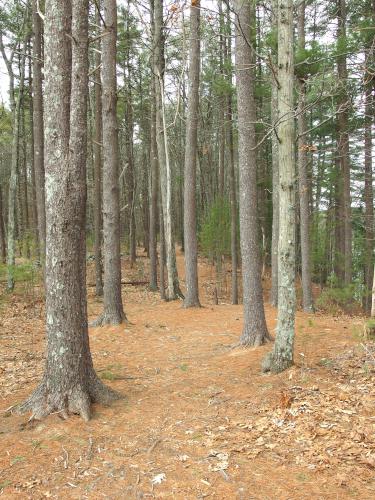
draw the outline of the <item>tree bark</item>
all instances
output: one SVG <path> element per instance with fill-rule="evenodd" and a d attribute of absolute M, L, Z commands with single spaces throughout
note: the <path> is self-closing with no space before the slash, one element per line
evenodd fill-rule
<path fill-rule="evenodd" d="M 102 132 L 102 102 L 101 79 L 101 55 L 100 51 L 101 47 L 101 42 L 99 38 L 96 44 L 96 48 L 94 60 L 95 69 L 95 81 L 94 85 L 95 101 L 95 140 L 93 141 L 94 157 L 94 244 L 95 268 L 96 296 L 103 296 L 103 277 L 102 254 L 102 231 L 103 227 L 102 208 L 102 169 L 103 165 L 102 158 L 103 137 Z M 101 18 L 100 13 L 101 2 L 98 0 L 96 6 L 95 21 L 100 33 Z"/>
<path fill-rule="evenodd" d="M 44 127 L 43 121 L 42 70 L 43 65 L 42 44 L 42 24 L 40 16 L 37 12 L 37 0 L 32 0 L 32 18 L 34 35 L 33 44 L 33 104 L 33 126 L 35 183 L 37 207 L 38 233 L 39 246 L 42 265 L 44 265 L 45 255 L 46 226 L 45 213 L 45 182 L 44 159 L 44 137 L 43 133 Z"/>
<path fill-rule="evenodd" d="M 278 301 L 278 251 L 279 229 L 279 150 L 278 152 L 279 144 L 275 129 L 272 134 L 272 141 L 271 145 L 272 151 L 272 232 L 271 255 L 271 294 L 270 301 L 272 306 L 277 307 Z M 278 121 L 278 91 L 277 68 L 277 53 L 273 58 L 272 63 L 274 66 L 274 72 L 271 83 L 271 123 L 274 128 Z M 278 0 L 272 0 L 272 29 L 276 34 L 277 30 L 278 8 Z"/>
<path fill-rule="evenodd" d="M 200 57 L 200 2 L 197 0 L 190 8 L 190 38 L 189 45 L 190 49 L 189 58 L 189 89 L 186 131 L 184 182 L 184 228 L 186 293 L 184 303 L 184 308 L 195 307 L 200 307 L 198 281 L 198 261 L 196 215 L 196 171 L 199 97 Z"/>
<path fill-rule="evenodd" d="M 255 131 L 256 112 L 254 94 L 254 55 L 249 36 L 250 30 L 254 28 L 255 12 L 251 10 L 250 1 L 235 0 L 234 4 L 236 16 L 236 60 L 235 64 L 237 88 L 239 151 L 240 238 L 242 261 L 244 318 L 243 332 L 240 341 L 243 346 L 258 346 L 264 343 L 270 336 L 267 329 L 265 318 L 261 278 L 261 265 L 259 243 L 259 233 L 257 209 L 256 154 Z"/>
<path fill-rule="evenodd" d="M 13 128 L 12 145 L 11 168 L 9 184 L 8 203 L 8 217 L 7 240 L 7 290 L 12 291 L 15 285 L 14 278 L 15 254 L 16 220 L 17 182 L 18 184 L 19 158 L 19 134 L 21 111 L 21 106 L 24 87 L 26 50 L 26 40 L 23 47 L 20 63 L 20 73 L 19 90 L 15 102 L 15 107 L 13 113 Z"/>
<path fill-rule="evenodd" d="M 32 418 L 39 419 L 53 412 L 57 412 L 66 418 L 70 412 L 79 414 L 87 421 L 90 417 L 90 404 L 95 401 L 107 403 L 117 395 L 101 383 L 94 370 L 89 345 L 87 322 L 85 221 L 86 188 L 87 126 L 88 44 L 88 0 L 47 0 L 45 26 L 46 55 L 45 64 L 45 143 L 49 145 L 45 153 L 46 177 L 46 306 L 47 352 L 45 371 L 42 382 L 28 400 L 19 407 L 18 411 L 32 411 Z"/>
<path fill-rule="evenodd" d="M 338 152 L 340 164 L 340 195 L 342 198 L 342 216 L 344 243 L 342 261 L 343 266 L 344 284 L 347 285 L 351 283 L 352 277 L 352 236 L 351 213 L 350 176 L 349 138 L 348 129 L 348 125 L 349 119 L 348 115 L 350 102 L 347 90 L 347 82 L 348 78 L 346 54 L 338 54 L 337 63 L 338 75 L 340 90 L 337 118 L 338 146 Z M 346 0 L 337 0 L 338 4 L 338 39 L 342 39 L 346 38 Z"/>
<path fill-rule="evenodd" d="M 4 222 L 3 205 L 2 190 L 0 185 L 0 262 L 4 264 L 6 263 L 6 243 L 5 226 Z"/>
<path fill-rule="evenodd" d="M 157 146 L 160 172 L 161 196 L 163 212 L 166 247 L 167 276 L 168 278 L 167 293 L 166 295 L 168 300 L 173 300 L 184 297 L 180 289 L 176 262 L 175 245 L 172 222 L 172 182 L 169 156 L 164 97 L 164 46 L 163 23 L 163 0 L 155 0 L 154 5 L 154 18 L 155 28 L 153 44 L 153 48 L 155 56 L 154 68 L 154 72 L 156 76 L 156 124 Z"/>
<path fill-rule="evenodd" d="M 276 340 L 273 351 L 267 355 L 263 363 L 263 371 L 281 372 L 293 364 L 293 358 L 295 314 L 295 305 L 296 301 L 295 290 L 295 192 L 296 185 L 295 172 L 295 158 L 294 143 L 295 139 L 294 120 L 294 98 L 293 94 L 294 74 L 293 43 L 293 0 L 279 0 L 278 7 L 278 79 L 279 83 L 278 102 L 278 115 L 283 121 L 282 125 L 277 128 L 279 139 L 279 173 L 280 185 L 279 194 L 280 218 L 278 256 L 278 311 Z"/>
<path fill-rule="evenodd" d="M 307 128 L 305 107 L 306 105 L 306 80 L 299 78 L 297 83 L 299 92 L 298 99 L 297 119 L 298 127 L 298 170 L 299 192 L 300 216 L 300 231 L 301 251 L 303 310 L 306 312 L 313 312 L 313 302 L 311 276 L 310 241 L 309 200 L 309 184 L 307 168 L 306 134 Z M 305 50 L 305 1 L 301 1 L 298 6 L 298 46 L 300 50 Z"/>
<path fill-rule="evenodd" d="M 104 310 L 101 316 L 93 323 L 93 327 L 108 324 L 118 325 L 127 320 L 123 307 L 121 292 L 121 266 L 120 243 L 120 218 L 119 195 L 119 162 L 118 129 L 116 109 L 117 99 L 116 56 L 117 14 L 117 7 L 116 0 L 103 0 L 104 10 L 105 35 L 102 39 L 102 91 L 103 135 L 103 220 L 104 264 Z"/>

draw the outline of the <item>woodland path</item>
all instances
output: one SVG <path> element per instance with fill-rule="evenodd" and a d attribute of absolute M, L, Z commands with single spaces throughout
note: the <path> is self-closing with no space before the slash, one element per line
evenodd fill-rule
<path fill-rule="evenodd" d="M 184 311 L 180 302 L 162 303 L 158 296 L 140 287 L 125 287 L 124 294 L 127 314 L 133 325 L 129 327 L 94 328 L 90 330 L 91 346 L 96 367 L 103 379 L 125 396 L 109 408 L 95 407 L 92 420 L 87 424 L 75 416 L 64 422 L 55 415 L 31 427 L 25 426 L 26 418 L 8 414 L 3 411 L 30 393 L 42 370 L 43 324 L 38 301 L 26 303 L 14 298 L 12 314 L 6 311 L 0 325 L 1 385 L 0 412 L 0 493 L 1 498 L 116 499 L 165 498 L 174 499 L 241 499 L 278 500 L 375 498 L 374 467 L 361 459 L 374 453 L 373 441 L 362 446 L 355 437 L 348 438 L 353 426 L 363 426 L 374 433 L 373 415 L 359 398 L 356 416 L 345 412 L 345 408 L 352 408 L 357 396 L 345 381 L 349 376 L 343 367 L 338 373 L 334 359 L 337 353 L 349 351 L 358 341 L 355 336 L 357 320 L 298 313 L 296 367 L 279 376 L 260 374 L 260 360 L 271 345 L 249 350 L 230 347 L 238 340 L 242 325 L 242 307 L 225 304 L 214 306 L 203 299 L 204 309 Z M 345 442 L 361 448 L 359 459 L 345 459 Z M 267 322 L 272 332 L 276 321 L 276 310 L 266 305 Z M 102 306 L 91 296 L 89 303 L 89 315 L 94 318 Z M 200 275 L 203 283 L 209 276 L 208 266 L 200 263 Z M 321 426 L 322 435 L 316 432 L 317 422 L 327 422 L 329 418 L 337 424 Z M 337 441 L 337 451 L 327 451 L 326 440 Z M 362 385 L 374 386 L 372 375 L 367 373 Z M 369 404 L 374 400 L 374 394 L 365 389 Z M 181 274 L 184 265 L 179 254 L 178 262 Z M 348 395 L 348 402 L 339 395 L 343 392 Z M 345 422 L 344 431 L 334 434 Z"/>

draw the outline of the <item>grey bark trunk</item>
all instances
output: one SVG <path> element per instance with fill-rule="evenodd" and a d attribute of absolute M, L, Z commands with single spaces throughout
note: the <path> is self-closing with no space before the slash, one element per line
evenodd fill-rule
<path fill-rule="evenodd" d="M 102 314 L 92 325 L 96 326 L 110 324 L 117 325 L 127 320 L 123 307 L 121 292 L 121 266 L 120 243 L 120 217 L 119 194 L 119 162 L 118 129 L 116 109 L 117 99 L 116 56 L 117 18 L 117 7 L 116 0 L 103 0 L 104 11 L 105 35 L 102 39 L 102 96 L 103 130 L 103 238 L 104 260 L 104 310 Z"/>
<path fill-rule="evenodd" d="M 184 308 L 195 307 L 200 307 L 198 281 L 198 268 L 196 214 L 196 171 L 199 97 L 200 57 L 200 2 L 198 1 L 190 6 L 190 40 L 189 45 L 190 49 L 189 58 L 189 88 L 186 133 L 185 158 L 184 179 L 184 231 L 186 292 L 184 303 Z"/>
<path fill-rule="evenodd" d="M 5 227 L 4 220 L 3 205 L 2 190 L 0 185 L 0 262 L 5 264 L 6 262 L 6 242 Z"/>
<path fill-rule="evenodd" d="M 15 285 L 14 278 L 15 255 L 16 217 L 17 187 L 19 167 L 19 133 L 21 110 L 21 105 L 24 85 L 25 71 L 26 47 L 26 42 L 24 42 L 20 63 L 20 72 L 19 91 L 15 103 L 15 107 L 13 113 L 13 130 L 11 154 L 11 168 L 9 184 L 8 201 L 8 217 L 7 240 L 7 290 L 12 291 Z"/>
<path fill-rule="evenodd" d="M 255 17 L 255 11 L 251 8 L 250 1 L 236 0 L 234 3 L 236 14 L 236 60 L 235 64 L 237 87 L 239 150 L 240 238 L 242 261 L 244 320 L 243 332 L 240 341 L 243 346 L 259 346 L 270 338 L 265 319 L 261 278 L 261 264 L 259 242 L 259 233 L 257 209 L 256 154 L 255 130 L 256 112 L 254 93 L 254 59 L 253 49 L 250 44 L 249 34 L 254 27 Z"/>
<path fill-rule="evenodd" d="M 229 174 L 231 217 L 231 257 L 232 271 L 231 294 L 231 298 L 232 304 L 238 304 L 238 277 L 237 273 L 238 263 L 237 211 L 237 191 L 235 165 L 234 152 L 233 124 L 232 101 L 232 94 L 230 90 L 227 96 L 226 103 L 227 110 L 226 123 L 226 135 L 229 152 Z M 227 34 L 228 38 L 226 52 L 226 63 L 231 69 L 232 55 L 232 48 L 230 9 L 228 3 L 227 18 Z M 230 68 L 227 72 L 227 80 L 232 88 L 232 72 Z"/>
<path fill-rule="evenodd" d="M 306 85 L 304 80 L 298 79 L 298 108 L 297 112 L 298 116 L 298 170 L 299 192 L 300 216 L 300 230 L 302 273 L 303 310 L 306 312 L 313 312 L 313 302 L 311 276 L 310 241 L 309 220 L 309 184 L 307 168 L 306 132 L 307 128 L 305 109 L 306 103 Z M 298 6 L 298 46 L 301 50 L 305 50 L 305 3 L 303 0 Z"/>
<path fill-rule="evenodd" d="M 263 371 L 281 372 L 293 364 L 295 309 L 296 298 L 295 293 L 295 190 L 296 186 L 294 141 L 295 141 L 293 84 L 294 84 L 293 37 L 293 0 L 279 0 L 278 9 L 278 79 L 279 83 L 278 102 L 278 115 L 284 122 L 277 129 L 280 141 L 279 148 L 279 174 L 280 186 L 279 195 L 280 217 L 278 255 L 278 311 L 276 340 L 273 351 L 266 357 L 263 363 Z"/>
<path fill-rule="evenodd" d="M 164 55 L 163 16 L 163 0 L 155 0 L 154 18 L 155 28 L 153 44 L 153 48 L 155 56 L 154 71 L 157 80 L 155 88 L 156 92 L 156 125 L 157 145 L 160 173 L 161 197 L 163 210 L 166 251 L 167 273 L 168 282 L 166 295 L 168 300 L 174 300 L 179 297 L 184 298 L 180 289 L 176 261 L 175 246 L 172 221 L 172 184 L 171 171 L 169 159 L 168 142 L 165 113 L 164 96 Z"/>
<path fill-rule="evenodd" d="M 279 150 L 278 152 L 279 145 L 276 130 L 274 130 L 272 136 L 272 141 L 271 145 L 272 149 L 272 231 L 271 254 L 271 294 L 270 301 L 273 306 L 277 308 L 278 300 L 278 252 L 279 230 Z M 278 121 L 278 91 L 277 68 L 277 54 L 273 57 L 274 71 L 271 83 L 271 124 L 275 127 Z M 278 5 L 278 0 L 272 0 L 272 30 L 277 33 Z"/>
<path fill-rule="evenodd" d="M 101 80 L 101 52 L 100 54 L 101 43 L 99 38 L 96 44 L 96 48 L 94 60 L 94 64 L 96 69 L 95 74 L 94 93 L 95 91 L 95 139 L 93 143 L 94 157 L 94 239 L 95 270 L 96 296 L 103 296 L 103 277 L 102 254 L 102 226 L 103 224 L 102 213 L 102 143 L 103 139 L 102 134 L 102 103 Z M 100 31 L 101 20 L 100 13 L 100 0 L 98 0 L 96 7 L 95 21 Z"/>
<path fill-rule="evenodd" d="M 102 384 L 95 374 L 89 347 L 85 275 L 86 271 L 85 220 L 86 190 L 87 124 L 88 47 L 88 0 L 76 0 L 72 2 L 57 0 L 46 0 L 45 36 L 46 47 L 45 70 L 46 79 L 45 92 L 45 143 L 49 145 L 45 155 L 46 177 L 46 306 L 47 352 L 45 373 L 41 384 L 27 401 L 19 407 L 18 411 L 32 411 L 32 418 L 39 419 L 55 411 L 65 418 L 70 413 L 80 414 L 85 420 L 89 420 L 91 402 L 97 401 L 106 403 L 117 396 Z"/>
<path fill-rule="evenodd" d="M 337 121 L 338 133 L 338 151 L 340 162 L 340 173 L 342 177 L 342 214 L 343 222 L 344 250 L 343 260 L 344 274 L 344 284 L 350 284 L 352 277 L 352 237 L 351 214 L 350 175 L 349 138 L 348 130 L 349 112 L 349 97 L 347 91 L 347 82 L 348 78 L 346 54 L 339 54 L 337 61 L 338 76 L 341 89 L 339 99 L 339 105 Z M 338 4 L 338 37 L 342 38 L 346 38 L 346 0 L 337 0 Z"/>
<path fill-rule="evenodd" d="M 44 160 L 44 137 L 43 133 L 44 127 L 43 121 L 42 70 L 43 63 L 42 46 L 42 26 L 41 19 L 37 11 L 37 1 L 32 0 L 32 18 L 34 35 L 33 46 L 33 87 L 33 130 L 35 185 L 37 208 L 38 234 L 39 245 L 41 261 L 44 266 L 45 254 L 46 225 L 45 206 L 45 183 Z"/>

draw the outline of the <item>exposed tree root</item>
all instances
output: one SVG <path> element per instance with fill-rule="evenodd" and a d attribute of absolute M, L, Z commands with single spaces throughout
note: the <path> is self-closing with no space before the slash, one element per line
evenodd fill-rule
<path fill-rule="evenodd" d="M 262 361 L 262 372 L 271 372 L 276 374 L 281 372 L 293 366 L 293 361 L 279 356 L 275 356 L 274 352 L 270 350 L 270 352 L 266 354 Z"/>
<path fill-rule="evenodd" d="M 274 340 L 272 336 L 269 333 L 267 329 L 264 333 L 259 334 L 259 332 L 250 332 L 244 331 L 241 336 L 239 343 L 242 347 L 258 347 Z"/>
<path fill-rule="evenodd" d="M 83 385 L 77 385 L 70 390 L 60 390 L 56 388 L 49 387 L 45 378 L 26 401 L 14 408 L 14 412 L 20 414 L 31 412 L 30 420 L 40 420 L 51 414 L 59 414 L 62 418 L 66 419 L 72 414 L 79 414 L 85 421 L 89 421 L 91 417 L 91 403 L 98 403 L 106 405 L 122 397 L 117 392 L 105 385 L 94 374 L 85 388 Z"/>
<path fill-rule="evenodd" d="M 99 327 L 109 325 L 121 325 L 119 324 L 131 325 L 126 316 L 125 313 L 120 313 L 112 311 L 104 311 L 97 319 L 90 322 L 89 327 Z"/>

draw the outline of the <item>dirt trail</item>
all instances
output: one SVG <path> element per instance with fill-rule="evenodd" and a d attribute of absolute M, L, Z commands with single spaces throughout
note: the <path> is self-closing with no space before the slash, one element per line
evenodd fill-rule
<path fill-rule="evenodd" d="M 90 336 L 95 365 L 102 378 L 125 397 L 109 408 L 95 407 L 93 418 L 88 424 L 76 417 L 64 422 L 54 415 L 32 428 L 22 427 L 26 418 L 0 413 L 0 489 L 2 498 L 115 499 L 166 498 L 173 499 L 257 499 L 261 500 L 375 498 L 374 470 L 369 464 L 362 477 L 352 477 L 331 467 L 307 467 L 296 463 L 296 456 L 302 454 L 298 440 L 286 452 L 278 451 L 277 441 L 264 443 L 261 439 L 268 429 L 254 435 L 251 425 L 275 411 L 284 411 L 291 403 L 285 400 L 290 391 L 303 389 L 315 391 L 329 385 L 331 373 L 321 360 L 331 358 L 355 343 L 352 324 L 346 318 L 336 319 L 299 313 L 297 323 L 298 338 L 296 352 L 297 367 L 279 376 L 260 374 L 260 360 L 271 346 L 247 350 L 230 347 L 238 340 L 242 326 L 242 306 L 213 305 L 203 300 L 205 307 L 198 310 L 183 310 L 180 302 L 162 303 L 157 295 L 139 287 L 125 287 L 124 294 L 127 314 L 133 325 L 127 328 L 119 327 L 91 329 Z M 0 324 L 0 345 L 9 358 L 0 378 L 8 380 L 0 400 L 0 409 L 4 410 L 30 393 L 42 368 L 43 325 L 34 308 L 21 310 Z M 274 330 L 277 312 L 267 305 L 266 312 L 269 329 Z M 102 306 L 91 296 L 89 303 L 89 315 L 95 318 Z M 200 276 L 203 281 L 209 274 L 207 267 L 201 263 Z M 183 272 L 182 257 L 178 256 L 179 269 Z M 17 327 L 21 320 L 21 332 Z"/>

